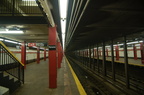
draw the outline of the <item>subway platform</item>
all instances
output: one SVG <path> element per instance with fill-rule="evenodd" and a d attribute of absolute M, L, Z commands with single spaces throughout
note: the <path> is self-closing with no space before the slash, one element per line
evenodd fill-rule
<path fill-rule="evenodd" d="M 48 64 L 48 60 L 46 61 L 42 60 L 39 64 L 35 63 L 28 64 L 25 70 L 25 83 L 12 94 L 13 95 L 86 95 L 85 91 L 84 90 L 79 81 L 79 80 L 75 79 L 77 78 L 75 74 L 69 66 L 69 64 L 65 57 L 63 60 L 61 64 L 61 68 L 59 69 L 57 69 L 57 88 L 53 89 L 50 89 L 49 86 Z"/>

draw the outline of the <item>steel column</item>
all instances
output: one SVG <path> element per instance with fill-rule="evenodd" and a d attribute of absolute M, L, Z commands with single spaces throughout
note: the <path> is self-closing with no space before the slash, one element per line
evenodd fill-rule
<path fill-rule="evenodd" d="M 113 43 L 113 39 L 111 42 L 111 57 L 112 69 L 112 77 L 115 82 L 115 67 L 114 56 L 114 52 Z"/>
<path fill-rule="evenodd" d="M 89 60 L 89 54 L 88 56 L 89 51 L 88 53 L 89 50 L 87 48 L 87 61 L 86 65 L 88 68 Z"/>
<path fill-rule="evenodd" d="M 24 65 L 24 69 L 26 69 L 26 45 L 25 44 L 27 43 L 23 42 L 21 45 L 21 61 Z"/>
<path fill-rule="evenodd" d="M 129 88 L 130 87 L 129 82 L 129 69 L 128 60 L 127 47 L 126 36 L 124 36 L 124 58 L 125 66 L 125 70 L 126 84 L 127 88 Z"/>
<path fill-rule="evenodd" d="M 37 62 L 39 65 L 40 61 L 40 47 L 37 47 Z"/>
<path fill-rule="evenodd" d="M 119 60 L 119 48 L 118 44 L 115 48 L 116 58 L 116 60 Z"/>
<path fill-rule="evenodd" d="M 134 59 L 137 60 L 137 49 L 134 43 L 133 46 Z"/>
<path fill-rule="evenodd" d="M 89 67 L 92 68 L 91 63 L 91 46 L 89 46 Z"/>
<path fill-rule="evenodd" d="M 108 53 L 108 49 L 106 47 L 106 57 L 109 57 Z"/>
<path fill-rule="evenodd" d="M 95 70 L 95 57 L 94 52 L 95 54 L 94 48 L 94 44 L 93 46 L 93 70 Z"/>
<path fill-rule="evenodd" d="M 100 72 L 99 63 L 99 48 L 97 44 L 97 62 L 98 74 Z"/>
<path fill-rule="evenodd" d="M 46 61 L 46 47 L 44 50 L 44 61 Z"/>
<path fill-rule="evenodd" d="M 49 47 L 49 88 L 57 88 L 57 66 L 56 51 L 56 27 L 51 27 L 50 26 L 49 31 L 48 35 L 49 33 L 48 37 L 49 41 L 48 39 Z"/>
<path fill-rule="evenodd" d="M 106 62 L 105 49 L 105 42 L 103 42 L 102 52 L 103 54 L 102 53 L 103 61 L 102 59 L 103 65 L 103 73 L 105 77 L 106 75 Z"/>
<path fill-rule="evenodd" d="M 141 61 L 143 65 L 144 63 L 144 45 L 143 47 L 144 43 L 143 41 L 140 45 L 141 55 Z"/>

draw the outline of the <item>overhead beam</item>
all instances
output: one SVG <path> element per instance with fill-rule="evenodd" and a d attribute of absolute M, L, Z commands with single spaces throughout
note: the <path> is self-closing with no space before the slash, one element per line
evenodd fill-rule
<path fill-rule="evenodd" d="M 0 24 L 49 24 L 47 22 L 43 16 L 0 16 Z"/>

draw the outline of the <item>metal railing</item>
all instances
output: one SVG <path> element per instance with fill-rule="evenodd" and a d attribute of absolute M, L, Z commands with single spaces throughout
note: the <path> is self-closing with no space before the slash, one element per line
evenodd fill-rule
<path fill-rule="evenodd" d="M 4 44 L 0 41 L 0 72 L 6 72 L 7 73 L 16 79 L 24 83 L 24 65 L 12 54 Z"/>
<path fill-rule="evenodd" d="M 0 0 L 0 16 L 42 16 L 42 13 L 39 8 L 36 2 L 37 1 L 22 0 Z"/>

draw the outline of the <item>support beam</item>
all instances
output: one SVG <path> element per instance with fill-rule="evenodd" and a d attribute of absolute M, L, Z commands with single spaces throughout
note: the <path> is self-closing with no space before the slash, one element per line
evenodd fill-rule
<path fill-rule="evenodd" d="M 133 45 L 133 50 L 134 56 L 134 60 L 137 60 L 137 49 L 134 43 Z"/>
<path fill-rule="evenodd" d="M 46 47 L 44 50 L 44 61 L 46 61 Z"/>
<path fill-rule="evenodd" d="M 106 75 L 106 61 L 105 48 L 105 42 L 103 42 L 102 52 L 103 54 L 102 53 L 103 61 L 102 59 L 103 63 L 103 73 L 105 77 Z"/>
<path fill-rule="evenodd" d="M 99 60 L 99 48 L 97 43 L 97 63 L 98 73 L 100 73 Z"/>
<path fill-rule="evenodd" d="M 116 60 L 119 60 L 119 48 L 118 44 L 115 48 L 116 58 Z"/>
<path fill-rule="evenodd" d="M 113 44 L 113 40 L 111 40 L 111 58 L 112 62 L 111 60 L 112 66 L 112 77 L 115 82 L 115 68 L 114 55 L 114 51 Z"/>
<path fill-rule="evenodd" d="M 92 55 L 93 53 L 93 62 L 92 60 L 93 65 L 93 69 L 95 72 L 95 56 L 94 45 L 93 46 L 92 53 L 93 51 Z"/>
<path fill-rule="evenodd" d="M 141 61 L 143 65 L 144 63 L 144 48 L 143 44 L 144 46 L 144 41 L 141 43 L 140 44 L 141 56 Z"/>
<path fill-rule="evenodd" d="M 21 61 L 24 65 L 24 69 L 26 69 L 26 44 L 25 46 L 26 42 L 23 42 L 21 45 Z"/>
<path fill-rule="evenodd" d="M 125 69 L 125 73 L 126 83 L 126 87 L 129 88 L 130 87 L 129 82 L 129 69 L 128 60 L 127 47 L 126 36 L 124 36 L 124 55 Z"/>
<path fill-rule="evenodd" d="M 49 63 L 48 61 L 49 65 L 49 88 L 57 88 L 57 66 L 56 51 L 56 27 L 49 27 L 49 34 L 48 32 L 49 36 L 48 34 L 49 41 L 48 39 L 49 47 Z"/>
<path fill-rule="evenodd" d="M 37 47 L 37 62 L 39 65 L 40 61 L 40 47 Z"/>
<path fill-rule="evenodd" d="M 89 67 L 92 68 L 91 63 L 91 46 L 89 44 Z"/>

